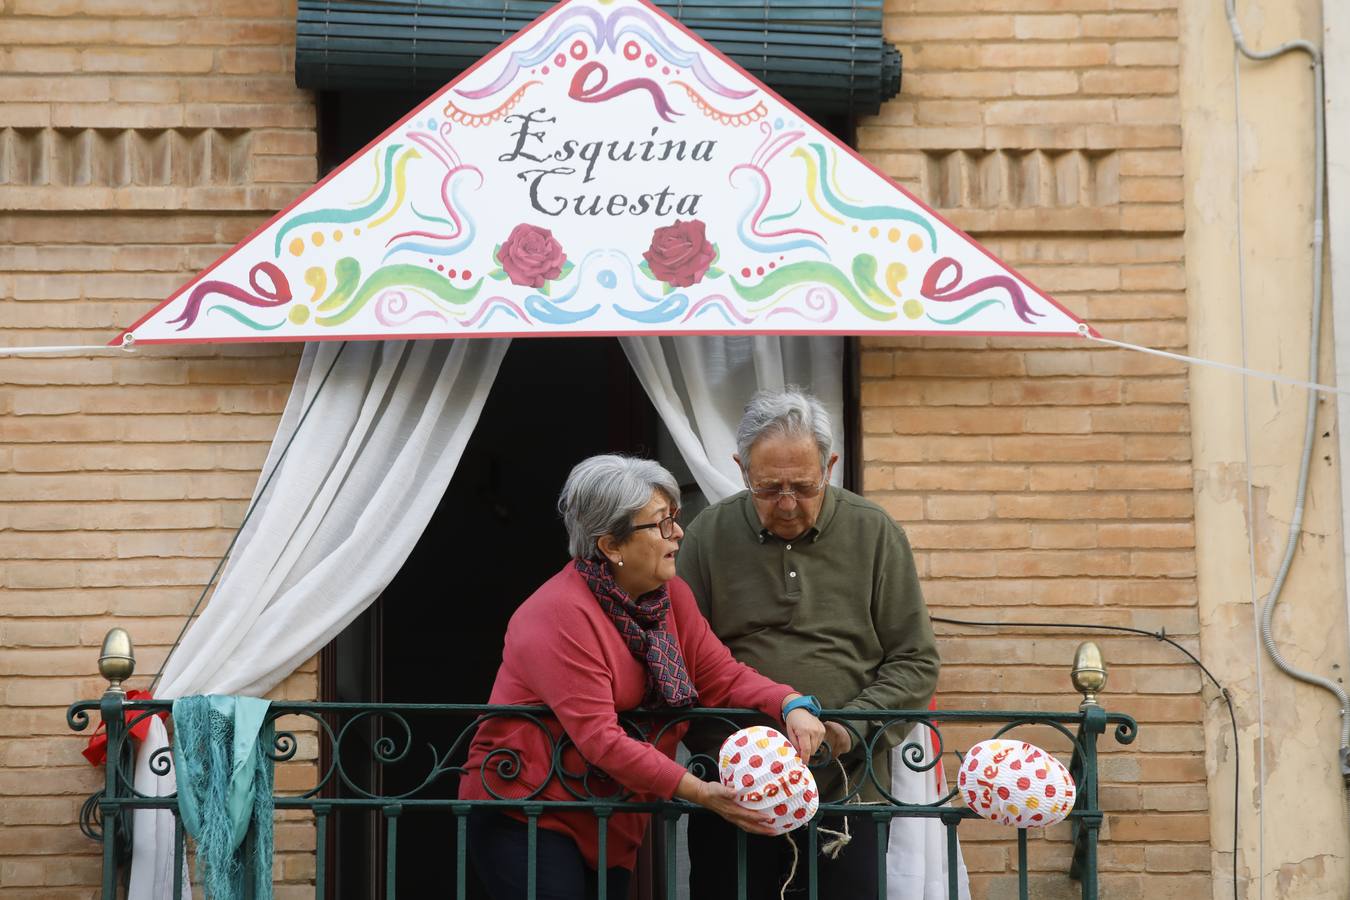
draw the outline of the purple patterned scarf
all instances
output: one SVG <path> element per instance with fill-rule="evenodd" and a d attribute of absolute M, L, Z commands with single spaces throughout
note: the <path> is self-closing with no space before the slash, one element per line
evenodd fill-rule
<path fill-rule="evenodd" d="M 671 606 L 667 584 L 634 600 L 616 582 L 608 561 L 576 559 L 574 565 L 587 583 L 603 611 L 608 615 L 623 638 L 633 656 L 646 666 L 647 684 L 643 705 L 648 707 L 662 704 L 672 707 L 693 706 L 697 701 L 697 695 L 678 644 L 674 637 L 663 625 Z"/>

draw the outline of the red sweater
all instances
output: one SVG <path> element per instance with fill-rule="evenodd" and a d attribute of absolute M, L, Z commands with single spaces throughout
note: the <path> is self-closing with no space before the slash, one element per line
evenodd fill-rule
<path fill-rule="evenodd" d="M 602 610 L 572 562 L 545 583 L 513 614 L 506 632 L 503 657 L 490 698 L 492 704 L 547 705 L 558 718 L 543 720 L 555 737 L 564 729 L 572 742 L 562 756 L 561 770 L 580 776 L 587 770 L 582 757 L 609 777 L 552 779 L 535 795 L 551 768 L 552 740 L 539 726 L 517 717 L 494 717 L 481 725 L 471 745 L 458 796 L 463 799 L 492 799 L 484 781 L 498 797 L 570 801 L 587 795 L 606 796 L 627 788 L 638 802 L 671 798 L 685 771 L 672 757 L 688 725 L 672 726 L 653 744 L 631 739 L 620 726 L 616 713 L 638 708 L 646 687 L 646 667 L 632 655 L 614 624 Z M 793 688 L 771 681 L 735 659 L 712 632 L 683 579 L 670 581 L 671 610 L 665 625 L 678 642 L 699 697 L 699 706 L 755 707 L 779 721 L 782 703 Z M 626 813 L 612 816 L 607 827 L 607 865 L 632 868 L 647 825 L 647 814 Z M 590 867 L 598 867 L 597 819 L 588 810 L 564 810 L 540 816 L 540 826 L 572 836 Z M 483 764 L 491 752 L 508 748 L 518 752 L 522 771 L 512 780 L 498 774 L 499 756 Z"/>

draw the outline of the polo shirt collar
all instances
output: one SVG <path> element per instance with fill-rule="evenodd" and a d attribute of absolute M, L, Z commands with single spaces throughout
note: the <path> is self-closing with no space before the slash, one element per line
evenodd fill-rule
<path fill-rule="evenodd" d="M 814 525 L 806 532 L 805 537 L 813 543 L 819 540 L 829 526 L 837 510 L 837 494 L 838 488 L 828 484 L 825 489 L 825 495 L 821 510 Z M 745 490 L 741 495 L 741 507 L 748 526 L 761 545 L 770 539 L 781 540 L 763 527 L 754 506 L 753 499 L 749 491 Z M 796 540 L 803 539 L 799 536 Z"/>

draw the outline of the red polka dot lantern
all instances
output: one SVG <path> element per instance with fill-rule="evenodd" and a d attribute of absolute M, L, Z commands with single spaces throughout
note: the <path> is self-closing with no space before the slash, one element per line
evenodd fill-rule
<path fill-rule="evenodd" d="M 774 817 L 771 825 L 776 835 L 789 832 L 807 823 L 815 813 L 819 804 L 818 792 L 813 776 L 789 741 L 779 731 L 763 726 L 753 726 L 736 732 L 726 739 L 719 752 L 719 770 L 722 783 L 737 791 L 737 801 L 744 807 L 765 812 Z"/>
<path fill-rule="evenodd" d="M 1020 828 L 1043 827 L 1062 822 L 1073 809 L 1076 790 L 1071 774 L 1058 759 L 1029 743 L 1014 740 L 998 739 L 980 742 L 971 748 L 964 758 L 958 779 L 958 787 L 969 808 L 982 817 L 1004 825 Z"/>

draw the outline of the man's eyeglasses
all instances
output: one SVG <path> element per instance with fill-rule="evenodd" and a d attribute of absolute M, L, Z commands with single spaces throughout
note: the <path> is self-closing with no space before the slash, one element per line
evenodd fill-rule
<path fill-rule="evenodd" d="M 674 537 L 679 514 L 679 510 L 675 510 L 669 515 L 657 522 L 639 525 L 634 526 L 634 530 L 653 528 L 658 528 L 661 538 L 669 540 Z"/>
<path fill-rule="evenodd" d="M 828 474 L 817 483 L 792 483 L 789 489 L 781 489 L 777 486 L 765 487 L 750 487 L 749 489 L 754 498 L 762 501 L 777 502 L 782 498 L 790 498 L 796 501 L 813 499 L 820 494 L 828 480 Z"/>

